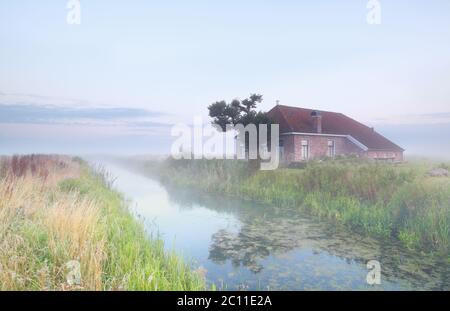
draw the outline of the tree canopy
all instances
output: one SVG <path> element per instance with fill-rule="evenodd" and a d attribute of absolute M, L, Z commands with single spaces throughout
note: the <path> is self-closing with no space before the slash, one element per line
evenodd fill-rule
<path fill-rule="evenodd" d="M 226 131 L 226 125 L 230 124 L 234 125 L 239 124 L 246 126 L 249 124 L 254 124 L 258 127 L 259 124 L 265 124 L 270 125 L 271 121 L 266 112 L 256 111 L 257 105 L 262 102 L 263 96 L 259 94 L 252 94 L 247 98 L 241 101 L 242 100 L 235 99 L 228 103 L 224 100 L 215 102 L 209 106 L 208 105 L 209 115 L 213 119 L 212 123 L 218 126 L 224 131 Z"/>

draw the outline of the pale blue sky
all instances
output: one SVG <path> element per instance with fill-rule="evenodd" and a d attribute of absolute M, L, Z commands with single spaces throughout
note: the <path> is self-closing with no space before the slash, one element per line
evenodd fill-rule
<path fill-rule="evenodd" d="M 381 0 L 382 25 L 367 25 L 367 0 L 274 1 L 147 1 L 81 0 L 81 25 L 67 25 L 66 0 L 26 1 L 0 0 L 0 106 L 0 151 L 15 152 L 37 151 L 110 150 L 113 142 L 126 141 L 130 151 L 168 152 L 167 134 L 169 129 L 159 123 L 191 122 L 194 115 L 206 115 L 206 106 L 215 100 L 243 98 L 254 92 L 263 94 L 265 100 L 260 109 L 269 110 L 278 98 L 282 104 L 342 112 L 375 127 L 410 150 L 420 152 L 423 148 L 409 143 L 408 131 L 416 131 L 420 127 L 440 129 L 435 134 L 450 132 L 450 0 L 417 1 L 397 0 Z M 56 109 L 52 119 L 48 117 L 48 109 L 33 116 L 33 109 L 26 110 L 28 119 L 18 119 L 11 106 L 19 104 L 41 106 L 48 105 L 64 106 Z M 83 120 L 64 117 L 67 109 L 84 108 Z M 117 112 L 116 108 L 122 109 L 123 117 L 116 121 L 98 115 L 103 112 L 108 116 Z M 70 136 L 74 142 L 68 150 L 63 135 Z M 142 108 L 152 112 L 136 118 Z M 450 154 L 450 145 L 443 149 Z"/>

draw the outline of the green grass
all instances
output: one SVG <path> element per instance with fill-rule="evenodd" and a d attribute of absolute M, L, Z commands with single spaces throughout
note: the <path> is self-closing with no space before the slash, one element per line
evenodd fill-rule
<path fill-rule="evenodd" d="M 0 290 L 199 290 L 206 289 L 204 276 L 192 270 L 190 266 L 174 253 L 165 251 L 163 243 L 159 238 L 148 236 L 143 226 L 129 211 L 126 203 L 119 193 L 113 191 L 106 175 L 98 171 L 94 172 L 82 160 L 59 156 L 16 156 L 13 161 L 8 158 L 0 159 L 1 174 L 0 181 Z M 76 264 L 80 277 L 76 283 L 70 282 L 68 276 Z"/>
<path fill-rule="evenodd" d="M 184 160 L 168 160 L 160 167 L 158 174 L 163 182 L 185 187 L 190 187 L 270 204 L 297 209 L 346 226 L 358 232 L 378 237 L 398 239 L 408 248 L 450 256 L 450 178 L 432 178 L 426 176 L 426 172 L 432 167 L 448 167 L 445 163 L 441 164 L 420 162 L 396 165 L 344 159 L 339 161 L 310 162 L 305 169 L 280 169 L 273 171 L 248 171 L 245 162 L 218 160 L 198 160 L 194 161 Z"/>
<path fill-rule="evenodd" d="M 80 178 L 62 181 L 59 187 L 64 191 L 77 192 L 98 202 L 101 206 L 101 227 L 97 229 L 106 232 L 106 259 L 104 263 L 104 272 L 103 279 L 104 289 L 149 290 L 200 290 L 205 289 L 205 283 L 203 278 L 191 270 L 189 266 L 178 256 L 174 253 L 166 253 L 162 240 L 155 238 L 149 238 L 143 227 L 129 211 L 121 195 L 105 186 L 106 182 L 102 176 L 91 172 L 86 172 Z"/>

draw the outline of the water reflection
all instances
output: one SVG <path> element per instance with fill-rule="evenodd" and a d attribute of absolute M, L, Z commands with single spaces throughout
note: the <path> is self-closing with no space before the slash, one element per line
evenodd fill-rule
<path fill-rule="evenodd" d="M 131 202 L 132 210 L 146 220 L 145 224 L 148 232 L 158 232 L 163 239 L 167 250 L 174 250 L 192 262 L 193 268 L 203 272 L 208 282 L 216 284 L 221 289 L 329 290 L 355 289 L 362 290 L 441 289 L 450 290 L 450 277 L 449 262 L 435 262 L 427 256 L 406 250 L 394 242 L 377 240 L 353 233 L 316 218 L 312 218 L 297 211 L 235 200 L 220 196 L 207 195 L 185 189 L 175 189 L 160 184 L 155 180 L 120 166 L 105 163 L 105 167 L 117 178 L 115 185 Z M 366 262 L 375 259 L 381 263 L 382 281 L 381 286 L 369 286 L 366 282 L 367 271 Z"/>
<path fill-rule="evenodd" d="M 382 268 L 382 275 L 385 282 L 392 283 L 385 288 L 396 289 L 417 289 L 450 290 L 450 264 L 444 261 L 440 262 L 432 260 L 428 256 L 409 251 L 392 241 L 386 240 L 380 241 L 350 232 L 344 228 L 337 227 L 332 224 L 303 215 L 297 211 L 282 209 L 272 206 L 260 205 L 253 203 L 207 195 L 202 193 L 166 187 L 171 201 L 175 203 L 182 208 L 194 208 L 199 205 L 207 207 L 221 213 L 231 213 L 240 220 L 241 226 L 237 232 L 231 230 L 220 228 L 212 235 L 209 250 L 209 259 L 218 264 L 224 264 L 229 260 L 235 268 L 244 267 L 256 275 L 262 273 L 266 266 L 271 267 L 267 260 L 272 257 L 279 258 L 293 251 L 298 252 L 311 252 L 316 255 L 332 256 L 342 259 L 349 265 L 357 265 L 364 269 L 367 262 L 373 259 L 380 261 Z M 292 273 L 295 274 L 296 267 L 292 266 Z M 324 270 L 331 268 L 323 266 Z M 320 270 L 316 273 L 326 273 Z"/>

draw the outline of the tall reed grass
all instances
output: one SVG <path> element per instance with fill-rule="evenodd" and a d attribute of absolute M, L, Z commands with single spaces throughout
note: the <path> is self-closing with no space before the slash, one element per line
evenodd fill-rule
<path fill-rule="evenodd" d="M 181 186 L 186 186 L 276 205 L 283 207 L 295 208 L 349 227 L 356 231 L 375 236 L 398 239 L 409 248 L 444 254 L 450 258 L 450 178 L 432 178 L 427 176 L 426 171 L 431 168 L 420 163 L 396 165 L 350 160 L 335 161 L 311 162 L 303 169 L 280 169 L 273 171 L 246 172 L 245 162 L 213 160 L 178 160 L 169 159 L 160 167 L 159 174 L 162 181 Z"/>
<path fill-rule="evenodd" d="M 1 159 L 0 197 L 0 290 L 193 290 L 205 288 L 204 280 L 175 254 L 165 252 L 161 241 L 157 239 L 149 239 L 143 228 L 128 211 L 121 196 L 106 186 L 104 175 L 93 172 L 80 160 L 57 156 L 20 156 Z M 81 281 L 74 283 L 67 280 L 74 262 L 79 264 Z"/>

